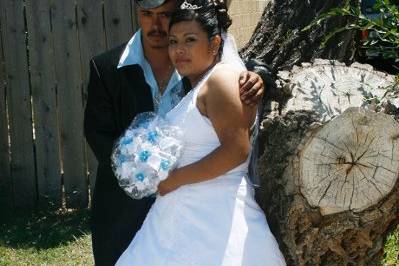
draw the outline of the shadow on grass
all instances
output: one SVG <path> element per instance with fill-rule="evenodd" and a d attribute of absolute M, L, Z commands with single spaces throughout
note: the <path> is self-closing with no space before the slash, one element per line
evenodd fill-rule
<path fill-rule="evenodd" d="M 79 237 L 90 233 L 89 226 L 89 210 L 78 210 L 68 211 L 64 210 L 48 211 L 38 210 L 40 211 L 15 211 L 7 215 L 1 215 L 0 224 L 0 246 L 11 247 L 9 248 L 20 249 L 32 248 L 39 249 L 46 249 L 59 246 L 75 240 Z"/>

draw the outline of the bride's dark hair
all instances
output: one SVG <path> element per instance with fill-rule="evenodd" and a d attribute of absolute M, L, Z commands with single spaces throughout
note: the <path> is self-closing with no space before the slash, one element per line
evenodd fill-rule
<path fill-rule="evenodd" d="M 169 26 L 169 31 L 174 24 L 184 21 L 196 21 L 202 28 L 207 34 L 209 39 L 212 39 L 214 36 L 223 34 L 221 33 L 226 31 L 230 26 L 232 22 L 230 17 L 227 12 L 227 7 L 224 0 L 185 0 L 180 8 L 172 15 Z M 221 45 L 221 51 L 223 45 Z"/>

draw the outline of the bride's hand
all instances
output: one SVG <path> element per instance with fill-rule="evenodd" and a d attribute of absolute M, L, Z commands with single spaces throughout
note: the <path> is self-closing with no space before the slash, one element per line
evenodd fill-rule
<path fill-rule="evenodd" d="M 257 105 L 262 98 L 264 91 L 264 84 L 262 78 L 257 74 L 253 72 L 249 71 L 245 71 L 240 73 L 239 82 L 240 96 L 242 101 L 246 104 L 252 106 Z"/>
<path fill-rule="evenodd" d="M 175 174 L 175 170 L 171 171 L 168 177 L 164 180 L 159 183 L 158 188 L 158 193 L 162 196 L 163 196 L 175 190 L 181 186 L 181 184 L 179 183 L 177 178 Z"/>

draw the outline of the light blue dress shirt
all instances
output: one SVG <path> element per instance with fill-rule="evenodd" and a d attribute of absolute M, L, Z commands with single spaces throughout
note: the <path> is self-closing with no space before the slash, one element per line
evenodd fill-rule
<path fill-rule="evenodd" d="M 175 69 L 173 73 L 163 94 L 161 95 L 159 88 L 150 65 L 146 59 L 144 54 L 141 37 L 142 32 L 140 28 L 134 35 L 130 40 L 127 45 L 119 61 L 117 68 L 119 68 L 130 65 L 139 65 L 143 70 L 146 82 L 150 86 L 154 104 L 154 108 L 160 115 L 164 115 L 180 102 L 184 95 L 184 91 L 183 87 L 182 78 Z"/>

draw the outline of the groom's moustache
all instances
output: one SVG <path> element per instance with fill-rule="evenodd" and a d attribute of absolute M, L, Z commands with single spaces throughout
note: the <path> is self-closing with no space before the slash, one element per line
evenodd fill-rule
<path fill-rule="evenodd" d="M 167 35 L 168 34 L 164 31 L 157 30 L 153 30 L 149 32 L 148 32 L 147 36 L 157 36 L 166 37 Z"/>

